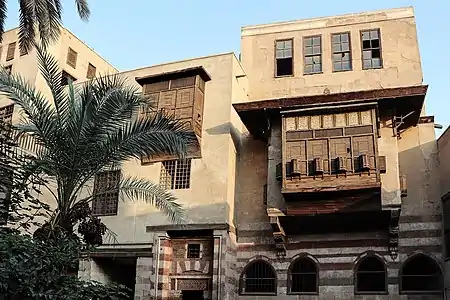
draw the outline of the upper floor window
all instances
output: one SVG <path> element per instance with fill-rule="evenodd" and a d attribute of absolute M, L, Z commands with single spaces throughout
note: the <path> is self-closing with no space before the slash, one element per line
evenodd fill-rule
<path fill-rule="evenodd" d="M 7 52 L 6 61 L 10 61 L 10 60 L 14 59 L 15 54 L 16 42 L 12 42 L 14 43 L 10 43 L 8 46 Z"/>
<path fill-rule="evenodd" d="M 350 33 L 338 33 L 332 35 L 332 50 L 333 72 L 342 71 L 348 71 L 352 69 L 350 43 Z"/>
<path fill-rule="evenodd" d="M 118 186 L 120 179 L 121 174 L 120 170 L 114 170 L 112 171 L 107 171 L 101 172 L 95 175 L 94 182 L 94 192 L 92 204 L 92 208 L 93 214 L 98 215 L 116 215 L 118 211 L 119 190 Z"/>
<path fill-rule="evenodd" d="M 27 50 L 20 47 L 19 48 L 20 52 L 20 56 L 24 56 L 28 54 L 28 51 Z"/>
<path fill-rule="evenodd" d="M 69 46 L 68 50 L 67 59 L 67 64 L 74 68 L 76 68 L 77 58 L 77 52 L 71 48 Z"/>
<path fill-rule="evenodd" d="M 62 71 L 61 81 L 61 85 L 64 85 L 62 86 L 68 85 L 69 82 L 73 82 L 72 83 L 76 81 L 77 79 L 65 71 Z"/>
<path fill-rule="evenodd" d="M 245 269 L 241 277 L 241 294 L 252 294 L 275 295 L 276 293 L 276 275 L 274 270 L 270 264 L 265 261 L 260 260 L 250 263 Z"/>
<path fill-rule="evenodd" d="M 289 278 L 289 285 L 290 293 L 295 294 L 313 294 L 318 293 L 318 271 L 315 263 L 311 259 L 306 257 L 303 257 L 298 259 L 292 264 L 288 274 Z"/>
<path fill-rule="evenodd" d="M 14 104 L 10 104 L 12 105 L 5 106 L 0 108 L 0 119 L 2 122 L 11 124 L 12 120 L 13 113 L 14 109 Z"/>
<path fill-rule="evenodd" d="M 88 66 L 86 78 L 88 79 L 92 79 L 95 78 L 96 74 L 96 67 L 90 63 L 89 62 Z"/>
<path fill-rule="evenodd" d="M 363 65 L 363 69 L 371 69 L 382 68 L 383 64 L 382 63 L 381 46 L 381 42 L 380 33 L 379 29 L 369 30 L 361 31 L 362 49 Z"/>
<path fill-rule="evenodd" d="M 5 69 L 8 74 L 11 74 L 12 72 L 12 65 L 10 65 L 2 67 Z"/>
<path fill-rule="evenodd" d="M 318 73 L 322 72 L 322 57 L 321 36 L 314 36 L 310 37 L 306 37 L 303 39 L 304 67 L 304 74 L 311 74 Z"/>
<path fill-rule="evenodd" d="M 162 162 L 160 177 L 160 185 L 167 189 L 188 189 L 190 186 L 191 164 L 191 159 L 187 159 L 183 160 L 171 160 Z"/>
<path fill-rule="evenodd" d="M 405 262 L 400 271 L 400 293 L 407 293 L 419 294 L 427 293 L 440 293 L 442 286 L 442 274 L 439 266 L 431 257 L 421 254 L 419 254 L 412 257 Z"/>
<path fill-rule="evenodd" d="M 283 40 L 276 41 L 276 76 L 288 76 L 293 75 L 293 39 Z"/>
<path fill-rule="evenodd" d="M 356 278 L 355 287 L 355 292 L 368 294 L 371 293 L 386 293 L 387 291 L 386 269 L 384 264 L 378 257 L 374 256 L 369 256 L 362 259 L 358 264 L 355 274 Z"/>

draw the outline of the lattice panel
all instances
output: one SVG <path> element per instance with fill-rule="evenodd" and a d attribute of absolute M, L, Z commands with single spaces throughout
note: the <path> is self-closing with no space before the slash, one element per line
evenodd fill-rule
<path fill-rule="evenodd" d="M 120 181 L 121 174 L 120 170 L 115 170 L 113 171 L 108 171 L 99 173 L 95 176 L 94 183 L 94 195 L 92 205 L 92 210 L 95 215 L 116 215 L 118 210 L 118 206 L 119 192 L 118 185 Z"/>
<path fill-rule="evenodd" d="M 191 164 L 191 159 L 187 159 L 185 160 L 173 160 L 162 162 L 160 177 L 160 184 L 163 188 L 168 189 L 188 189 L 190 186 Z"/>

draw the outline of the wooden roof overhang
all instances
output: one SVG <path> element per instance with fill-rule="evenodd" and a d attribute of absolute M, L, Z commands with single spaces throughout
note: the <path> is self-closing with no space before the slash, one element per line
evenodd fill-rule
<path fill-rule="evenodd" d="M 258 138 L 266 139 L 270 125 L 270 118 L 275 115 L 279 115 L 281 111 L 291 109 L 329 110 L 330 108 L 340 106 L 362 105 L 376 102 L 380 113 L 389 111 L 399 117 L 406 116 L 403 120 L 402 127 L 414 126 L 418 123 L 421 111 L 428 87 L 427 85 L 419 85 L 405 87 L 378 89 L 352 92 L 307 96 L 262 100 L 233 104 L 233 106 L 243 122 L 252 135 Z"/>
<path fill-rule="evenodd" d="M 196 66 L 194 67 L 186 68 L 178 70 L 168 72 L 164 72 L 150 75 L 141 77 L 135 77 L 136 82 L 141 85 L 145 84 L 149 84 L 163 81 L 176 79 L 186 77 L 199 75 L 205 82 L 211 81 L 211 77 L 208 73 L 203 66 Z"/>

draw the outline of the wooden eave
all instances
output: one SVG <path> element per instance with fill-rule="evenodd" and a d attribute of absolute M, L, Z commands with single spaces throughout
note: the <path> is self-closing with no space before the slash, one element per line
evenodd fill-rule
<path fill-rule="evenodd" d="M 418 86 L 413 86 L 381 89 L 320 95 L 285 98 L 280 98 L 232 104 L 250 133 L 256 137 L 264 137 L 267 133 L 267 122 L 271 115 L 275 114 L 279 114 L 281 110 L 300 108 L 325 106 L 363 103 L 372 102 L 377 102 L 380 110 L 391 109 L 395 109 L 397 115 L 407 114 L 412 111 L 414 111 L 407 126 L 417 124 L 426 94 L 429 85 L 422 85 Z"/>
<path fill-rule="evenodd" d="M 140 85 L 154 83 L 169 80 L 198 75 L 206 82 L 211 80 L 211 77 L 205 69 L 201 66 L 197 66 L 195 67 L 187 68 L 169 72 L 165 72 L 146 76 L 142 77 L 135 77 L 136 82 L 140 84 Z"/>

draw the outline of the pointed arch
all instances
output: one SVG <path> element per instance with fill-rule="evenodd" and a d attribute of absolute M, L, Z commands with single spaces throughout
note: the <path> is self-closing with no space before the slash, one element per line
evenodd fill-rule
<path fill-rule="evenodd" d="M 276 272 L 272 265 L 268 261 L 261 259 L 255 259 L 248 263 L 241 274 L 240 279 L 240 294 L 245 295 L 276 295 L 277 289 L 277 279 Z"/>
<path fill-rule="evenodd" d="M 431 294 L 442 293 L 443 281 L 442 269 L 437 260 L 426 254 L 419 252 L 412 255 L 406 259 L 399 270 L 400 285 L 399 288 L 400 293 L 405 294 Z"/>
<path fill-rule="evenodd" d="M 317 260 L 308 254 L 305 253 L 300 255 L 295 259 L 291 263 L 288 270 L 288 294 L 318 294 L 319 290 L 319 271 L 318 267 Z"/>
<path fill-rule="evenodd" d="M 366 252 L 357 259 L 354 270 L 354 282 L 355 294 L 388 294 L 387 269 L 386 265 L 385 260 L 374 252 Z"/>

